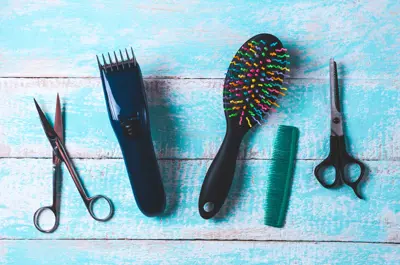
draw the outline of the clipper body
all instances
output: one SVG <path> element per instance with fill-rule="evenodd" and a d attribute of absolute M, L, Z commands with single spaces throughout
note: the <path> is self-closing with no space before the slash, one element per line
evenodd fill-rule
<path fill-rule="evenodd" d="M 116 135 L 122 152 L 133 193 L 137 204 L 142 213 L 148 216 L 155 216 L 160 214 L 164 211 L 166 202 L 164 190 L 152 140 L 145 91 L 141 71 L 132 51 L 132 60 L 126 52 L 127 59 L 123 60 L 122 53 L 120 63 L 115 55 L 115 63 L 112 62 L 110 55 L 109 56 L 110 63 L 108 65 L 103 55 L 104 64 L 99 66 L 108 113 L 111 124 Z"/>

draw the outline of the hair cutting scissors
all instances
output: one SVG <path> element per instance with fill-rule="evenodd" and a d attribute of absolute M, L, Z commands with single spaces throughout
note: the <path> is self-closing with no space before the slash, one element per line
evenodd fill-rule
<path fill-rule="evenodd" d="M 111 200 L 107 197 L 103 195 L 98 195 L 91 197 L 89 197 L 81 182 L 64 145 L 63 122 L 59 97 L 57 94 L 57 98 L 54 129 L 50 124 L 35 99 L 34 100 L 45 133 L 53 149 L 53 200 L 52 205 L 39 208 L 35 213 L 33 219 L 35 227 L 40 231 L 44 233 L 52 233 L 59 227 L 60 203 L 60 196 L 61 170 L 61 163 L 64 162 L 80 194 L 89 213 L 95 220 L 104 222 L 110 220 L 114 213 L 114 208 Z M 104 199 L 109 204 L 109 214 L 103 218 L 96 216 L 93 210 L 94 203 L 100 199 Z M 52 228 L 48 229 L 43 229 L 40 225 L 39 220 L 41 215 L 45 210 L 49 210 L 54 214 L 55 222 Z"/>
<path fill-rule="evenodd" d="M 362 199 L 361 193 L 359 192 L 358 187 L 365 175 L 365 166 L 364 164 L 347 153 L 343 129 L 343 116 L 341 112 L 339 97 L 337 70 L 336 63 L 332 57 L 330 60 L 330 90 L 331 112 L 331 125 L 330 148 L 330 152 L 327 158 L 315 168 L 314 173 L 318 181 L 326 188 L 335 188 L 342 185 L 344 183 L 352 188 L 358 198 Z M 323 177 L 323 170 L 332 167 L 335 169 L 335 178 L 332 183 L 328 183 Z M 355 164 L 359 166 L 360 172 L 358 178 L 354 180 L 349 176 L 348 167 Z"/>

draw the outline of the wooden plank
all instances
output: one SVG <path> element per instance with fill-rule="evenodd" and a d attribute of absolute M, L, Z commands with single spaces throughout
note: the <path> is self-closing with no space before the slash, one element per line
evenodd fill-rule
<path fill-rule="evenodd" d="M 0 157 L 50 157 L 51 151 L 42 130 L 32 99 L 34 96 L 52 118 L 54 114 L 56 92 L 59 92 L 66 112 L 66 139 L 68 150 L 72 156 L 86 158 L 121 158 L 121 153 L 107 116 L 100 79 L 4 79 L 0 80 L 0 98 L 7 98 L 0 106 Z M 214 157 L 222 141 L 225 131 L 225 125 L 221 95 L 222 79 L 191 80 L 152 79 L 146 81 L 149 103 L 153 138 L 158 157 L 162 159 L 179 158 L 185 159 L 200 158 L 210 159 Z M 372 160 L 398 160 L 400 152 L 400 123 L 398 118 L 400 114 L 400 83 L 382 80 L 340 80 L 343 85 L 343 98 L 349 151 L 357 157 Z M 267 124 L 258 128 L 245 140 L 240 157 L 248 159 L 267 159 L 271 157 L 273 142 L 278 124 L 287 124 L 299 127 L 301 133 L 298 159 L 322 159 L 328 154 L 330 128 L 329 121 L 329 89 L 328 80 L 315 80 L 293 79 L 289 85 L 290 94 L 281 100 L 281 108 L 269 118 Z"/>
<path fill-rule="evenodd" d="M 94 221 L 88 214 L 68 173 L 64 170 L 60 227 L 53 235 L 43 234 L 35 229 L 32 223 L 32 215 L 37 208 L 51 203 L 51 159 L 0 159 L 0 238 L 8 239 L 191 239 L 230 240 L 294 240 L 382 242 L 400 242 L 400 187 L 397 183 L 400 176 L 400 162 L 369 161 L 368 166 L 371 173 L 361 189 L 367 200 L 358 200 L 351 189 L 346 187 L 336 190 L 327 190 L 318 183 L 312 173 L 317 161 L 298 161 L 296 169 L 286 225 L 284 230 L 263 226 L 265 190 L 270 161 L 239 161 L 237 169 L 237 175 L 226 204 L 217 218 L 205 222 L 199 215 L 197 208 L 199 191 L 210 162 L 202 160 L 176 161 L 167 160 L 159 161 L 166 191 L 168 204 L 166 216 L 158 218 L 147 218 L 140 213 L 135 204 L 122 160 L 78 160 L 74 161 L 90 195 L 103 194 L 109 196 L 115 204 L 116 214 L 110 222 L 102 223 Z"/>
<path fill-rule="evenodd" d="M 36 240 L 32 241 L 0 241 L 0 253 L 4 252 L 0 257 L 0 263 L 9 265 L 16 264 L 26 264 L 30 262 L 40 265 L 49 264 L 77 264 L 77 260 L 81 264 L 113 264 L 117 265 L 128 264 L 142 265 L 155 264 L 206 265 L 220 264 L 230 265 L 291 264 L 337 264 L 368 265 L 372 264 L 389 265 L 397 265 L 400 261 L 400 248 L 396 245 L 385 244 L 327 243 L 259 242 L 212 242 L 190 241 L 69 241 Z"/>
<path fill-rule="evenodd" d="M 374 79 L 378 78 L 398 79 L 400 55 L 398 49 L 400 42 L 400 23 L 399 19 L 400 7 L 398 0 L 337 1 L 279 0 L 267 3 L 261 0 L 254 1 L 250 4 L 234 1 L 213 1 L 212 5 L 192 0 L 160 2 L 156 1 L 113 1 L 113 6 L 104 0 L 98 1 L 86 1 L 79 4 L 67 1 L 57 1 L 23 4 L 18 1 L 6 1 L 0 11 L 1 24 L 0 45 L 0 76 L 99 76 L 94 55 L 122 48 L 132 46 L 146 76 L 222 77 L 233 55 L 243 42 L 253 35 L 263 32 L 268 32 L 277 35 L 289 50 L 292 56 L 293 77 L 323 78 L 327 76 L 329 56 L 335 56 L 341 65 L 339 76 L 344 77 Z M 119 23 L 104 23 L 117 20 Z"/>

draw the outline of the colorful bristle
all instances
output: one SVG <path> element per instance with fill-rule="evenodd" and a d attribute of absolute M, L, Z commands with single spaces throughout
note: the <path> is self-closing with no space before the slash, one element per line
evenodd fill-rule
<path fill-rule="evenodd" d="M 281 43 L 276 41 L 268 42 L 267 38 L 261 39 L 251 40 L 243 45 L 236 54 L 233 59 L 226 75 L 224 86 L 224 107 L 228 117 L 232 118 L 236 117 L 240 126 L 247 126 L 251 127 L 264 121 L 264 116 L 270 111 L 274 111 L 278 107 L 277 100 L 280 96 L 285 96 L 287 90 L 283 82 L 286 72 L 290 72 L 288 60 L 289 56 L 286 49 L 282 47 Z"/>

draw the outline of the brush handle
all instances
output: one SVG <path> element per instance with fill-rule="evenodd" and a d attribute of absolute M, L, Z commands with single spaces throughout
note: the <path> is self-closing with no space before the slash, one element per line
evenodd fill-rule
<path fill-rule="evenodd" d="M 202 218 L 207 219 L 211 218 L 217 214 L 222 206 L 228 194 L 234 177 L 236 162 L 241 142 L 243 138 L 244 134 L 235 130 L 227 130 L 227 132 L 220 148 L 207 173 L 202 186 L 199 199 L 199 212 Z"/>

